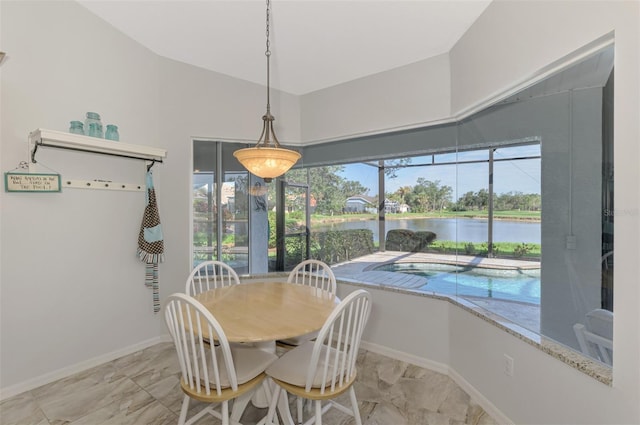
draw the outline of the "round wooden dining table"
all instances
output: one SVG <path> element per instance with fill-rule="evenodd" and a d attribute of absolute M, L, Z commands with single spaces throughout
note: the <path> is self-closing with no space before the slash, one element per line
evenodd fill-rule
<path fill-rule="evenodd" d="M 195 296 L 213 315 L 220 324 L 229 342 L 252 343 L 256 346 L 275 353 L 275 341 L 303 335 L 319 330 L 340 301 L 338 297 L 323 290 L 300 284 L 268 281 L 237 284 L 206 291 Z M 288 403 L 284 397 L 278 404 L 278 409 L 285 423 L 293 424 L 293 420 L 289 411 Z M 266 396 L 258 391 L 251 401 L 258 407 L 267 407 Z M 240 412 L 233 410 L 232 415 L 233 420 L 239 420 Z"/>
<path fill-rule="evenodd" d="M 245 283 L 218 288 L 204 292 L 195 296 L 214 316 L 222 327 L 229 341 L 251 343 L 275 341 L 295 337 L 319 330 L 340 300 L 334 295 L 320 289 L 298 284 L 271 281 Z"/>

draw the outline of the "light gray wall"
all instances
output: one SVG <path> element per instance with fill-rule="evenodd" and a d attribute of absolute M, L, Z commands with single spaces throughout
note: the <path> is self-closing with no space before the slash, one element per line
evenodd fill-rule
<path fill-rule="evenodd" d="M 470 313 L 455 306 L 450 306 L 448 323 L 450 341 L 451 367 L 505 416 L 515 424 L 636 424 L 639 417 L 633 401 L 636 394 L 614 384 L 613 388 L 599 382 L 585 374 L 497 328 L 482 320 L 478 320 Z M 504 374 L 504 353 L 514 359 L 514 375 L 510 377 Z"/>
<path fill-rule="evenodd" d="M 457 133 L 455 124 L 445 124 L 430 127 L 362 137 L 340 141 L 309 145 L 303 148 L 303 156 L 299 165 L 309 166 L 381 159 L 401 153 L 405 155 L 416 155 L 429 151 L 433 152 L 442 151 L 450 152 L 455 151 Z"/>
<path fill-rule="evenodd" d="M 0 367 L 3 388 L 28 381 L 129 346 L 149 340 L 161 334 L 160 320 L 152 313 L 152 293 L 144 286 L 144 266 L 136 258 L 137 236 L 144 206 L 144 193 L 64 189 L 62 193 L 35 194 L 27 193 L 5 193 L 2 188 L 1 245 Z M 70 120 L 83 119 L 86 111 L 101 112 L 105 124 L 118 123 L 122 141 L 158 146 L 158 60 L 156 55 L 137 45 L 73 2 L 2 2 L 2 50 L 8 52 L 1 68 L 2 139 L 1 156 L 2 172 L 10 171 L 27 158 L 27 137 L 30 131 L 40 128 L 67 131 Z M 39 149 L 37 158 L 42 172 L 59 172 L 63 178 L 103 179 L 129 183 L 144 183 L 144 162 L 48 149 Z"/>
<path fill-rule="evenodd" d="M 166 262 L 160 265 L 161 300 L 173 292 L 184 290 L 185 277 L 190 269 L 191 225 L 189 204 L 192 149 L 191 138 L 199 136 L 255 142 L 260 133 L 265 104 L 264 87 L 161 58 L 116 31 L 75 2 L 0 2 L 2 48 L 8 55 L 0 68 L 2 120 L 1 170 L 8 171 L 27 159 L 27 135 L 36 128 L 67 131 L 70 120 L 83 119 L 86 110 L 101 112 L 104 123 L 118 123 L 122 142 L 167 148 L 167 160 L 153 169 L 165 241 Z M 136 258 L 137 236 L 144 207 L 144 193 L 64 189 L 60 194 L 7 193 L 0 191 L 2 206 L 0 340 L 1 389 L 17 392 L 148 344 L 166 333 L 161 316 L 152 312 L 152 293 L 144 284 L 144 265 Z M 43 148 L 38 150 L 38 162 L 68 178 L 144 183 L 145 165 L 140 161 Z M 283 140 L 299 140 L 299 106 L 297 97 L 273 91 L 270 103 L 277 117 L 276 130 Z"/>
<path fill-rule="evenodd" d="M 450 364 L 449 331 L 446 319 L 449 313 L 449 303 L 421 296 L 398 293 L 366 287 L 373 297 L 372 312 L 368 323 L 363 335 L 363 340 L 385 347 L 403 352 L 422 359 L 426 359 L 437 364 L 446 365 Z M 338 286 L 338 296 L 342 299 L 359 287 L 344 284 L 340 282 Z"/>
<path fill-rule="evenodd" d="M 450 72 L 448 54 L 438 56 L 387 72 L 377 74 L 301 96 L 302 132 L 302 140 L 307 144 L 377 133 L 432 124 L 450 116 Z M 335 64 L 335 66 L 344 66 L 349 64 Z"/>

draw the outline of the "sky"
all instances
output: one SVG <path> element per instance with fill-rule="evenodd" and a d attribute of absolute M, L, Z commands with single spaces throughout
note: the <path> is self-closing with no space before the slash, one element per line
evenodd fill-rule
<path fill-rule="evenodd" d="M 392 193 L 402 186 L 415 186 L 418 178 L 422 177 L 434 182 L 439 180 L 441 186 L 447 185 L 453 189 L 453 201 L 470 191 L 477 192 L 482 189 L 488 189 L 488 162 L 481 163 L 441 165 L 418 167 L 410 167 L 398 169 L 396 178 L 386 178 L 386 193 Z M 494 154 L 494 193 L 499 194 L 510 192 L 516 192 L 540 194 L 541 178 L 541 158 L 521 160 L 517 160 L 513 158 L 539 156 L 541 147 L 537 144 L 515 147 L 495 149 Z M 344 170 L 339 174 L 345 179 L 358 181 L 370 191 L 364 195 L 376 196 L 378 178 L 377 168 L 363 163 L 344 165 Z M 481 160 L 488 160 L 488 150 L 477 150 L 473 151 L 435 155 L 432 159 L 436 163 L 453 163 L 457 161 Z M 432 163 L 431 156 L 412 157 L 411 164 L 415 165 L 419 164 Z M 194 186 L 198 187 L 206 183 L 212 177 L 194 175 Z M 511 158 L 505 162 L 497 160 Z"/>
<path fill-rule="evenodd" d="M 470 191 L 476 192 L 482 189 L 488 189 L 488 163 L 482 163 L 442 165 L 419 167 L 410 167 L 397 170 L 397 178 L 386 178 L 386 193 L 394 192 L 401 186 L 415 186 L 418 178 L 422 177 L 433 182 L 439 180 L 441 186 L 448 185 L 453 189 L 454 200 Z M 499 194 L 510 192 L 535 193 L 540 195 L 541 175 L 540 159 L 517 160 L 513 158 L 523 157 L 540 156 L 540 145 L 525 146 L 495 149 L 494 156 L 494 193 Z M 378 181 L 377 168 L 362 164 L 345 165 L 344 171 L 340 175 L 349 180 L 359 180 L 363 186 L 370 188 L 369 195 L 374 196 Z M 488 160 L 488 150 L 475 151 L 436 155 L 433 161 L 437 163 L 456 162 L 456 156 L 458 161 L 481 160 Z M 410 164 L 432 163 L 432 156 L 413 157 Z M 506 161 L 497 161 L 500 159 L 511 159 Z"/>

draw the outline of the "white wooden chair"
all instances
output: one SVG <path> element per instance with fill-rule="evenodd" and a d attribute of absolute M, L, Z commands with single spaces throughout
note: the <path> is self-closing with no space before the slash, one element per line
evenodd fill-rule
<path fill-rule="evenodd" d="M 595 309 L 586 314 L 586 326 L 581 323 L 574 324 L 573 328 L 581 350 L 586 355 L 609 365 L 612 365 L 613 339 L 613 313 L 607 310 L 601 309 Z"/>
<path fill-rule="evenodd" d="M 315 413 L 304 425 L 313 424 L 322 425 L 322 414 L 334 407 L 353 416 L 357 425 L 362 425 L 353 384 L 356 378 L 356 364 L 361 338 L 371 310 L 371 296 L 366 290 L 357 290 L 345 298 L 335 309 L 325 322 L 315 341 L 310 341 L 289 351 L 268 367 L 266 372 L 277 385 L 274 390 L 266 421 L 268 425 L 273 424 L 276 406 L 281 395 L 285 397 L 288 393 L 303 399 L 312 400 L 315 405 Z M 337 403 L 334 399 L 345 392 L 349 392 L 351 404 L 350 408 Z M 299 425 L 303 422 L 303 412 L 299 401 L 297 412 Z"/>
<path fill-rule="evenodd" d="M 185 293 L 192 296 L 199 294 L 208 290 L 240 283 L 240 279 L 234 269 L 226 263 L 219 261 L 206 261 L 197 265 L 190 274 L 186 282 Z"/>
<path fill-rule="evenodd" d="M 310 259 L 301 262 L 291 271 L 286 282 L 310 286 L 324 290 L 334 294 L 336 293 L 336 279 L 334 274 L 329 265 L 321 261 Z"/>
<path fill-rule="evenodd" d="M 165 320 L 176 349 L 181 371 L 180 387 L 185 394 L 182 405 L 178 424 L 193 424 L 206 414 L 219 418 L 223 425 L 230 424 L 229 409 L 229 400 L 234 400 L 231 418 L 234 424 L 238 422 L 255 389 L 262 383 L 265 391 L 269 391 L 264 370 L 278 357 L 274 354 L 260 349 L 235 345 L 231 347 L 222 328 L 214 317 L 203 305 L 193 298 L 185 294 L 176 293 L 169 296 L 164 307 Z M 186 421 L 190 398 L 213 404 L 206 407 Z M 213 337 L 219 345 L 211 345 L 206 341 Z M 215 410 L 219 404 L 221 409 Z"/>
<path fill-rule="evenodd" d="M 298 264 L 290 273 L 286 282 L 310 286 L 323 290 L 335 295 L 337 290 L 336 287 L 336 279 L 334 274 L 329 265 L 321 261 L 309 259 Z M 297 346 L 315 338 L 318 332 L 313 332 L 300 336 L 278 341 L 279 343 L 292 346 Z"/>

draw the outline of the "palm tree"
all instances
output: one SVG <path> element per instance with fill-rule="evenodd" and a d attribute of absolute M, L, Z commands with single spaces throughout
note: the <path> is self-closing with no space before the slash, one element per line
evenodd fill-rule
<path fill-rule="evenodd" d="M 399 188 L 398 188 L 396 192 L 397 192 L 400 198 L 401 203 L 404 204 L 405 202 L 405 196 L 413 190 L 414 189 L 410 186 L 403 186 Z"/>

